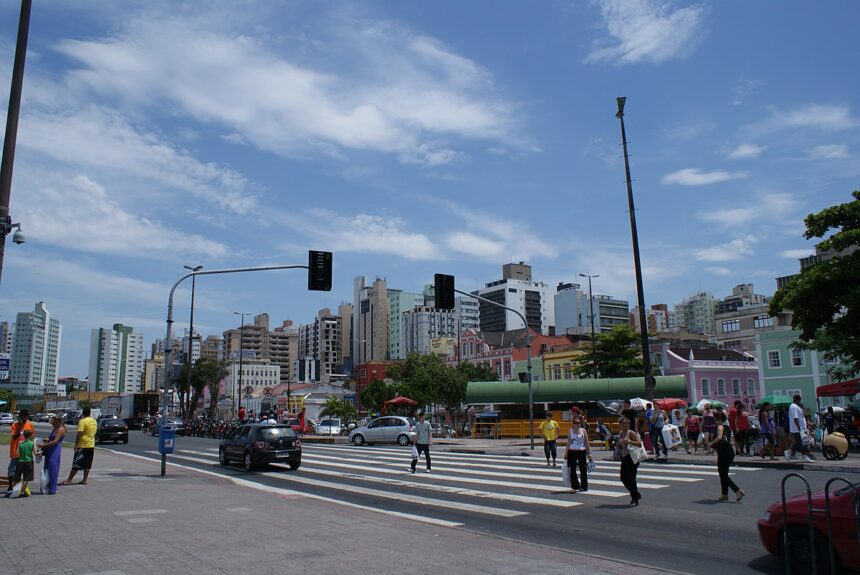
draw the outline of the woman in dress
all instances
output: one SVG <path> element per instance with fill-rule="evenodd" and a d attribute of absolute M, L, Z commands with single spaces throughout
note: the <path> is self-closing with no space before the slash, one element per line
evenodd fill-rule
<path fill-rule="evenodd" d="M 66 428 L 63 423 L 62 418 L 58 415 L 53 415 L 50 420 L 53 428 L 48 440 L 39 445 L 44 457 L 44 469 L 47 470 L 48 477 L 47 494 L 56 494 L 57 490 L 60 467 L 62 448 L 62 442 L 66 432 Z"/>
<path fill-rule="evenodd" d="M 641 447 L 642 443 L 637 433 L 630 429 L 629 420 L 625 417 L 619 417 L 619 424 L 620 429 L 617 444 L 620 448 L 621 459 L 620 474 L 620 479 L 622 483 L 629 492 L 631 497 L 631 505 L 638 506 L 641 495 L 638 489 L 636 479 L 639 463 L 634 463 L 629 453 L 628 449 L 630 445 Z"/>
<path fill-rule="evenodd" d="M 717 431 L 717 425 L 714 412 L 711 407 L 711 403 L 707 403 L 703 406 L 702 429 L 703 437 L 705 445 L 710 446 L 707 453 L 712 455 L 713 451 L 710 447 L 711 444 Z"/>
<path fill-rule="evenodd" d="M 735 452 L 731 442 L 731 433 L 725 413 L 720 412 L 715 416 L 717 421 L 717 431 L 716 436 L 709 446 L 717 452 L 717 464 L 721 487 L 721 494 L 718 500 L 723 501 L 728 500 L 728 490 L 731 489 L 736 495 L 736 500 L 739 501 L 745 496 L 745 492 L 736 485 L 729 475 L 729 469 L 735 457 Z"/>
<path fill-rule="evenodd" d="M 566 464 L 570 470 L 571 492 L 588 492 L 587 467 L 587 459 L 591 459 L 590 445 L 587 431 L 581 427 L 581 418 L 578 414 L 572 417 L 572 424 L 568 434 L 568 443 L 565 455 Z M 579 474 L 582 481 L 578 480 L 576 470 L 577 466 L 579 469 Z"/>
<path fill-rule="evenodd" d="M 765 459 L 766 454 L 769 455 L 770 460 L 775 460 L 774 452 L 776 443 L 775 438 L 776 425 L 771 410 L 771 403 L 765 402 L 760 409 L 758 417 L 759 421 L 760 432 L 762 437 L 762 449 L 759 454 L 762 459 Z"/>

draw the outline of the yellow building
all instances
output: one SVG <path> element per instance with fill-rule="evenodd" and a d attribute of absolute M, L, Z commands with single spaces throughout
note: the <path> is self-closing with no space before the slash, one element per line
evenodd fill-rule
<path fill-rule="evenodd" d="M 544 352 L 542 356 L 544 373 L 542 377 L 546 380 L 563 380 L 578 379 L 574 373 L 574 369 L 576 365 L 576 358 L 584 354 L 585 351 L 572 346 L 558 351 L 550 351 Z"/>

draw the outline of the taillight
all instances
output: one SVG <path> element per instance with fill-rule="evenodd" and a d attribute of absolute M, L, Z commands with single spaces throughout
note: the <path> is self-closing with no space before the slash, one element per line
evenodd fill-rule
<path fill-rule="evenodd" d="M 264 441 L 259 441 L 255 442 L 254 447 L 258 449 L 269 449 L 270 446 L 268 442 Z"/>
<path fill-rule="evenodd" d="M 296 439 L 294 443 L 295 448 L 301 448 L 301 440 L 297 439 Z"/>

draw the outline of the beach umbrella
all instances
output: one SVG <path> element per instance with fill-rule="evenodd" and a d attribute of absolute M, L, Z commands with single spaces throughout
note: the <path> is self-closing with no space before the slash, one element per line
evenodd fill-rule
<path fill-rule="evenodd" d="M 659 407 L 667 412 L 675 409 L 676 405 L 680 404 L 680 408 L 683 409 L 687 407 L 687 403 L 685 399 L 668 398 L 663 399 L 655 401 Z"/>
<path fill-rule="evenodd" d="M 758 402 L 756 403 L 756 407 L 759 408 L 766 402 L 770 404 L 775 407 L 789 407 L 792 403 L 792 397 L 784 395 L 771 394 L 764 397 Z"/>

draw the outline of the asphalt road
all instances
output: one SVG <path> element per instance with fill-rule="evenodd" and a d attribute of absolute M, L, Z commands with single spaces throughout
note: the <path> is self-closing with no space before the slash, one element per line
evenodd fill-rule
<path fill-rule="evenodd" d="M 541 451 L 534 457 L 486 456 L 435 451 L 433 474 L 406 472 L 410 457 L 406 447 L 304 444 L 302 467 L 294 473 L 277 467 L 246 474 L 237 464 L 222 468 L 217 462 L 218 440 L 178 437 L 176 453 L 168 458 L 170 463 L 241 478 L 267 486 L 312 494 L 415 517 L 454 522 L 459 529 L 691 573 L 784 573 L 783 561 L 766 553 L 759 541 L 756 523 L 769 505 L 780 500 L 780 483 L 786 472 L 779 470 L 735 467 L 733 479 L 748 493 L 742 502 L 718 502 L 719 482 L 715 467 L 648 463 L 640 466 L 639 480 L 643 498 L 640 507 L 632 508 L 612 464 L 600 462 L 588 494 L 569 494 L 560 482 L 560 471 L 545 469 Z M 157 460 L 157 439 L 133 430 L 128 444 L 104 447 Z M 832 473 L 804 472 L 814 489 L 821 489 Z M 800 493 L 799 481 L 789 485 L 788 494 Z M 654 486 L 642 490 L 641 483 Z M 417 469 L 423 471 L 423 458 Z"/>

